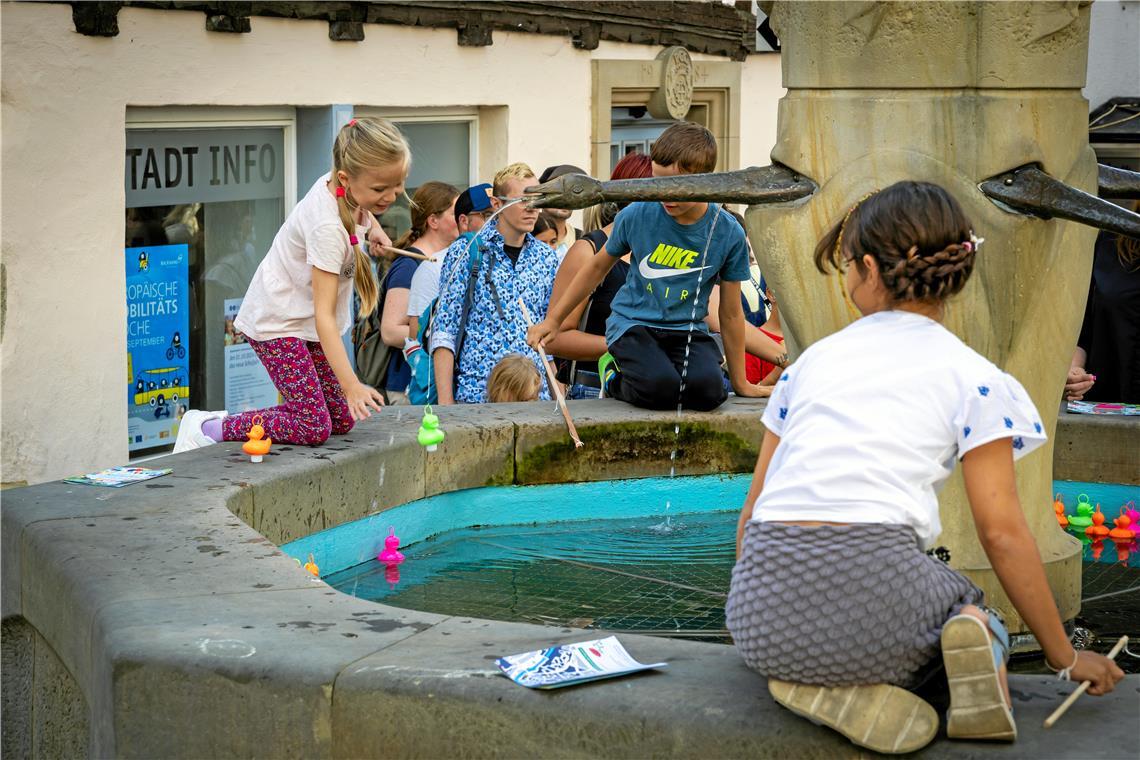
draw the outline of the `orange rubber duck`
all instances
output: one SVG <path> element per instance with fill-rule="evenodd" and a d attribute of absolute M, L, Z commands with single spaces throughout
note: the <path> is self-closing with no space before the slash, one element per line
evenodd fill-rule
<path fill-rule="evenodd" d="M 1120 516 L 1114 519 L 1114 528 L 1108 532 L 1109 537 L 1115 540 L 1124 541 L 1130 541 L 1136 537 L 1131 528 L 1131 520 L 1122 506 Z"/>
<path fill-rule="evenodd" d="M 269 452 L 272 442 L 270 438 L 265 437 L 265 432 L 260 422 L 262 418 L 257 416 L 247 435 L 249 439 L 248 442 L 244 443 L 242 448 L 244 452 L 251 456 L 251 461 L 255 463 L 261 462 L 264 455 Z"/>
<path fill-rule="evenodd" d="M 1065 513 L 1065 507 L 1060 494 L 1058 492 L 1054 504 L 1054 508 L 1058 524 L 1063 528 L 1069 526 L 1069 521 Z"/>
<path fill-rule="evenodd" d="M 1105 517 L 1102 511 L 1099 502 L 1092 516 L 1092 525 L 1086 528 L 1086 534 L 1095 538 L 1103 538 L 1109 534 L 1109 529 L 1104 525 Z"/>
<path fill-rule="evenodd" d="M 315 577 L 320 578 L 319 566 L 314 562 L 313 554 L 308 554 L 308 562 L 304 564 L 303 568 Z"/>

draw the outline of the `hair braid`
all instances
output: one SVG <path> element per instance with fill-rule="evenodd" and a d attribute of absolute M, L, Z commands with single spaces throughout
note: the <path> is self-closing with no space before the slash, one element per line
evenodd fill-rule
<path fill-rule="evenodd" d="M 960 243 L 952 243 L 932 254 L 920 254 L 916 246 L 912 246 L 892 267 L 884 268 L 882 273 L 884 285 L 894 300 L 941 300 L 958 291 L 963 287 L 973 265 L 974 251 Z"/>
<path fill-rule="evenodd" d="M 334 142 L 332 179 L 335 188 L 344 188 L 344 194 L 336 197 L 339 217 L 350 239 L 356 235 L 356 224 L 354 213 L 360 206 L 351 198 L 349 189 L 340 182 L 339 171 L 352 177 L 367 169 L 398 163 L 407 168 L 410 164 L 410 149 L 404 137 L 392 123 L 384 119 L 360 117 L 351 120 L 340 129 Z M 371 313 L 377 305 L 379 287 L 368 256 L 359 244 L 352 246 L 354 253 L 354 286 L 364 313 Z"/>
<path fill-rule="evenodd" d="M 864 256 L 871 256 L 877 263 L 884 288 L 892 301 L 942 301 L 959 292 L 965 285 L 973 269 L 978 239 L 974 238 L 969 221 L 955 199 L 941 187 L 930 183 L 902 181 L 861 200 L 820 240 L 815 253 L 816 267 L 825 273 L 830 265 L 838 270 L 848 258 L 859 271 L 865 270 Z"/>

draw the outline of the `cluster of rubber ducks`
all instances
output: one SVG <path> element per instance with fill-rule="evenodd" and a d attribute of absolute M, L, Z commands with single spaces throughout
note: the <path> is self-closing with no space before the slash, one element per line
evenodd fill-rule
<path fill-rule="evenodd" d="M 1119 516 L 1113 519 L 1111 528 L 1106 525 L 1106 517 L 1098 502 L 1094 508 L 1086 494 L 1078 494 L 1075 514 L 1067 514 L 1062 495 L 1058 493 L 1055 498 L 1054 509 L 1059 525 L 1080 537 L 1083 541 L 1090 542 L 1094 560 L 1099 560 L 1104 544 L 1104 539 L 1108 538 L 1117 546 L 1119 562 L 1127 562 L 1130 553 L 1139 549 L 1137 542 L 1140 537 L 1140 514 L 1133 500 L 1121 506 Z"/>

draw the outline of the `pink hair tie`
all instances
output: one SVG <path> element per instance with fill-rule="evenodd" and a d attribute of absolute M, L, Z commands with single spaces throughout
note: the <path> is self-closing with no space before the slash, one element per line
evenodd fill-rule
<path fill-rule="evenodd" d="M 967 252 L 973 252 L 973 245 L 970 241 L 966 241 L 962 244 L 962 248 Z"/>
<path fill-rule="evenodd" d="M 359 241 L 356 235 L 349 235 L 350 243 L 352 246 L 356 246 L 359 242 Z"/>
<path fill-rule="evenodd" d="M 355 118 L 351 118 L 347 125 L 351 127 L 356 125 L 357 124 L 357 120 Z"/>
<path fill-rule="evenodd" d="M 338 199 L 346 196 L 346 192 L 344 186 L 338 186 L 335 190 L 335 195 Z"/>

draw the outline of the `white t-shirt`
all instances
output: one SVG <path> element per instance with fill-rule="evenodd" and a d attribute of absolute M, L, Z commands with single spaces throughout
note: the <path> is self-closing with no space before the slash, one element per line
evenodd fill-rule
<path fill-rule="evenodd" d="M 926 548 L 941 531 L 937 495 L 960 458 L 971 449 L 1001 438 L 1012 438 L 1014 459 L 1024 456 L 1046 440 L 1039 414 L 1021 384 L 971 349 L 937 321 L 905 311 L 884 311 L 867 316 L 810 346 L 777 382 L 762 419 L 767 429 L 781 438 L 768 468 L 763 490 L 754 507 L 753 520 L 899 524 L 913 527 Z"/>
<path fill-rule="evenodd" d="M 336 318 L 339 333 L 344 334 L 352 325 L 352 296 L 355 259 L 348 235 L 340 219 L 336 199 L 325 187 L 331 176 L 325 173 L 312 187 L 290 213 L 275 237 L 269 251 L 254 274 L 235 321 L 236 328 L 255 341 L 292 337 L 318 342 L 315 322 L 312 283 L 312 266 L 338 275 Z M 369 228 L 357 226 L 356 234 L 363 246 Z"/>
<path fill-rule="evenodd" d="M 436 261 L 421 261 L 412 278 L 409 292 L 407 312 L 408 316 L 420 317 L 432 300 L 438 296 L 440 287 L 440 275 L 443 265 L 443 251 L 436 254 Z"/>

